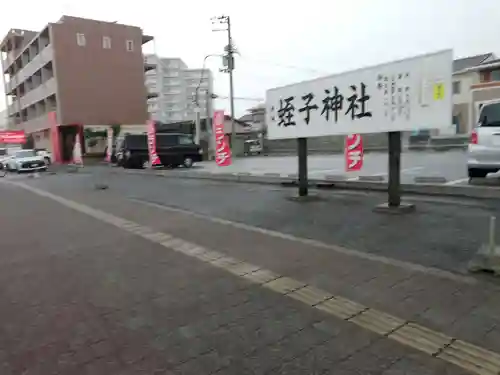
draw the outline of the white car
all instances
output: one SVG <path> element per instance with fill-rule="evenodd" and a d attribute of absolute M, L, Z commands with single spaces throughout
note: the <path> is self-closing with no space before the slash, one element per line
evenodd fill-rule
<path fill-rule="evenodd" d="M 8 159 L 9 156 L 6 148 L 0 148 L 0 162 L 1 164 L 4 160 Z"/>
<path fill-rule="evenodd" d="M 0 164 L 2 164 L 2 166 L 6 166 L 7 165 L 7 161 L 15 154 L 15 152 L 22 150 L 22 148 L 18 147 L 9 147 L 7 148 L 0 148 Z"/>
<path fill-rule="evenodd" d="M 37 155 L 42 156 L 47 166 L 49 166 L 52 162 L 52 153 L 45 149 L 40 148 L 42 149 L 35 149 Z"/>
<path fill-rule="evenodd" d="M 38 155 L 35 150 L 26 149 L 17 151 L 10 157 L 4 162 L 7 170 L 11 171 L 15 171 L 19 173 L 23 172 L 36 171 L 43 171 L 47 170 L 47 166 L 43 157 Z"/>
<path fill-rule="evenodd" d="M 472 132 L 470 142 L 467 153 L 467 160 L 468 174 L 469 178 L 482 178 L 486 177 L 488 173 L 495 173 L 500 171 L 500 101 L 493 101 L 483 105 L 480 111 L 479 120 Z"/>

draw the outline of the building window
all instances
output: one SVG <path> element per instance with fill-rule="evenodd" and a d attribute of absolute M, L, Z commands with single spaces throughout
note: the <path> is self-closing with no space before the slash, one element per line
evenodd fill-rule
<path fill-rule="evenodd" d="M 460 94 L 461 82 L 459 81 L 454 81 L 452 85 L 452 88 L 453 94 Z"/>
<path fill-rule="evenodd" d="M 126 47 L 127 51 L 133 51 L 133 40 L 127 40 L 126 43 Z"/>
<path fill-rule="evenodd" d="M 84 34 L 82 33 L 78 33 L 76 34 L 77 38 L 77 45 L 80 46 L 85 46 L 86 44 L 86 39 Z"/>
<path fill-rule="evenodd" d="M 480 81 L 483 83 L 491 81 L 491 72 L 489 71 L 484 71 L 480 73 Z"/>
<path fill-rule="evenodd" d="M 193 144 L 193 140 L 191 135 L 179 135 L 178 138 L 178 143 L 181 145 L 191 145 Z"/>
<path fill-rule="evenodd" d="M 491 72 L 491 81 L 500 81 L 500 70 L 495 70 Z"/>
<path fill-rule="evenodd" d="M 102 39 L 103 44 L 103 48 L 106 49 L 111 49 L 111 38 L 107 36 L 103 36 L 103 41 Z"/>

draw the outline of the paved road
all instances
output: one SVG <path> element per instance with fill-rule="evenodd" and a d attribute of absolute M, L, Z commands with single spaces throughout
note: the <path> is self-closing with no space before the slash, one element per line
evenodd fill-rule
<path fill-rule="evenodd" d="M 390 217 L 372 213 L 372 208 L 386 200 L 386 195 L 382 193 L 340 192 L 321 192 L 326 200 L 302 204 L 285 199 L 295 192 L 289 189 L 271 186 L 187 179 L 161 178 L 145 175 L 110 175 L 103 169 L 93 174 L 44 176 L 31 182 L 39 186 L 54 191 L 64 191 L 68 189 L 83 189 L 92 190 L 96 182 L 105 182 L 113 193 L 131 198 L 187 209 L 204 215 L 231 220 L 295 235 L 354 248 L 367 253 L 376 254 L 459 272 L 465 272 L 467 264 L 487 237 L 488 222 L 491 215 L 500 216 L 500 203 L 494 200 L 486 201 L 413 197 L 406 197 L 417 204 L 417 214 L 406 217 Z"/>
<path fill-rule="evenodd" d="M 402 158 L 402 182 L 412 183 L 415 176 L 441 176 L 446 177 L 447 181 L 454 184 L 467 182 L 466 156 L 464 151 L 448 151 L 446 152 L 404 152 Z M 218 167 L 212 162 L 199 163 L 199 168 L 192 170 L 203 170 L 215 173 L 229 173 L 246 172 L 258 174 L 271 173 L 290 174 L 297 173 L 297 158 L 292 156 L 280 157 L 270 156 L 268 157 L 250 157 L 236 159 L 232 166 L 223 168 Z M 314 178 L 321 178 L 327 175 L 345 175 L 345 167 L 343 155 L 310 155 L 309 160 L 309 177 Z M 387 155 L 382 153 L 367 153 L 364 159 L 364 167 L 360 173 L 350 173 L 348 178 L 355 178 L 360 175 L 373 175 L 387 177 Z"/>
<path fill-rule="evenodd" d="M 363 257 L 342 248 L 327 249 L 291 238 L 214 221 L 187 213 L 134 201 L 112 190 L 97 191 L 85 185 L 85 176 L 68 176 L 75 184 L 56 178 L 25 179 L 25 185 L 12 186 L 0 181 L 0 192 L 4 200 L 2 210 L 7 213 L 0 229 L 2 248 L 0 258 L 1 374 L 127 375 L 132 374 L 298 374 L 378 374 L 382 375 L 425 374 L 498 374 L 500 367 L 500 330 L 498 289 L 490 284 L 426 268 L 413 268 L 406 264 Z M 52 184 L 48 190 L 39 189 L 44 184 Z"/>

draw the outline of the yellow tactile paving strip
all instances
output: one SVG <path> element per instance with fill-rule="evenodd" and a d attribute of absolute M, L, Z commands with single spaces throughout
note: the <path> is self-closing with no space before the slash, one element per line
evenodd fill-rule
<path fill-rule="evenodd" d="M 157 232 L 148 227 L 130 221 L 21 183 L 9 182 L 44 197 L 49 198 L 75 210 L 134 234 L 172 250 L 179 252 L 221 269 L 290 298 L 294 299 L 314 308 L 415 349 L 458 366 L 474 374 L 483 375 L 500 375 L 500 355 L 493 352 L 446 335 L 416 324 L 368 307 L 306 284 L 298 280 L 277 274 L 256 265 L 250 264 L 178 238 L 166 233 Z"/>

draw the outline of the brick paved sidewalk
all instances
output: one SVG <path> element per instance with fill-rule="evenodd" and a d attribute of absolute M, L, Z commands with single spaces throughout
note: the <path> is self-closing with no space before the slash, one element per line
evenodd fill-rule
<path fill-rule="evenodd" d="M 421 353 L 257 285 L 202 262 L 166 248 L 11 185 L 0 184 L 2 207 L 0 270 L 0 374 L 93 374 L 298 374 L 463 374 L 462 370 L 443 361 Z M 242 258 L 256 256 L 255 260 L 274 270 L 297 274 L 323 261 L 314 248 L 282 243 L 278 239 L 243 231 L 183 215 L 128 202 L 103 192 L 86 195 L 71 193 L 73 199 L 113 214 L 173 232 L 178 236 L 198 240 L 207 246 L 208 238 L 216 248 Z M 300 251 L 308 252 L 309 267 L 300 268 Z M 347 256 L 343 263 L 344 268 L 357 265 Z"/>
<path fill-rule="evenodd" d="M 212 221 L 206 218 L 173 210 L 164 210 L 161 206 L 149 205 L 122 198 L 110 191 L 97 192 L 88 190 L 72 191 L 59 190 L 59 194 L 103 210 L 209 248 L 264 267 L 284 275 L 293 277 L 331 292 L 339 294 L 370 307 L 377 308 L 410 321 L 414 321 L 457 338 L 463 339 L 500 353 L 500 287 L 475 279 L 418 266 L 412 269 L 398 263 L 389 264 L 352 255 L 347 249 L 323 248 L 291 240 L 286 236 L 267 231 L 258 232 Z"/>

